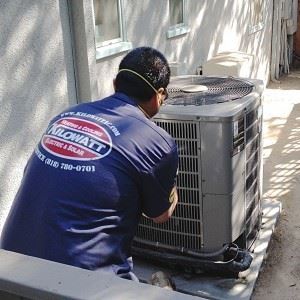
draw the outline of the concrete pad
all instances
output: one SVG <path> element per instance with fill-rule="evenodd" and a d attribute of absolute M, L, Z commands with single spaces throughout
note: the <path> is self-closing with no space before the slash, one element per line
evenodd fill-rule
<path fill-rule="evenodd" d="M 134 269 L 135 274 L 143 281 L 148 281 L 153 273 L 159 270 L 167 272 L 172 276 L 178 291 L 184 293 L 205 298 L 205 299 L 240 300 L 246 300 L 250 299 L 263 262 L 266 255 L 269 244 L 281 211 L 281 203 L 277 201 L 265 200 L 263 203 L 263 212 L 262 227 L 259 233 L 259 235 L 253 246 L 253 260 L 249 269 L 243 272 L 239 273 L 239 278 L 212 277 L 203 275 L 194 275 L 183 274 L 167 268 L 163 269 L 159 266 L 154 265 L 136 258 L 134 261 L 135 262 Z"/>

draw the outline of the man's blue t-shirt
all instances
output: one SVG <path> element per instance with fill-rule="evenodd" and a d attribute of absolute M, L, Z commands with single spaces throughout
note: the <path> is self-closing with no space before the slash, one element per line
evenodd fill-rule
<path fill-rule="evenodd" d="M 26 167 L 23 180 L 8 217 L 1 238 L 1 248 L 92 270 L 111 265 L 116 273 L 131 272 L 130 247 L 141 213 L 153 218 L 159 216 L 169 208 L 169 195 L 174 184 L 178 161 L 176 145 L 171 137 L 163 130 L 145 117 L 133 100 L 121 93 L 117 93 L 112 96 L 96 102 L 80 104 L 62 113 L 52 120 Z"/>

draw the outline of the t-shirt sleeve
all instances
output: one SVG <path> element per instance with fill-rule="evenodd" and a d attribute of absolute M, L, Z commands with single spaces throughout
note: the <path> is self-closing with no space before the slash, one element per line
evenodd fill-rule
<path fill-rule="evenodd" d="M 170 206 L 169 198 L 171 191 L 175 184 L 177 168 L 178 168 L 178 157 L 177 150 L 176 146 L 167 154 L 148 172 L 142 173 L 142 211 L 147 217 L 154 218 L 159 216 L 167 210 Z"/>

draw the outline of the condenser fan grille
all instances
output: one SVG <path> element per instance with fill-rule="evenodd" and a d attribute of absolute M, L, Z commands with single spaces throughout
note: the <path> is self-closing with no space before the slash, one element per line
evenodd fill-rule
<path fill-rule="evenodd" d="M 211 104 L 222 103 L 239 99 L 247 95 L 252 92 L 254 85 L 248 81 L 230 77 L 221 78 L 219 77 L 194 77 L 192 78 L 182 78 L 171 83 L 167 89 L 169 96 L 168 100 L 164 103 L 174 105 L 207 105 Z M 202 87 L 202 91 L 198 92 L 187 92 L 185 88 L 186 86 L 190 87 L 194 85 L 195 87 L 200 86 Z"/>

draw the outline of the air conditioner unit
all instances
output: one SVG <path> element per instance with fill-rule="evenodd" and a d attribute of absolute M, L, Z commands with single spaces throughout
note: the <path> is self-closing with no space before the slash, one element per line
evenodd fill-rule
<path fill-rule="evenodd" d="M 262 81 L 229 77 L 206 77 L 189 75 L 173 77 L 168 88 L 169 98 L 153 121 L 166 130 L 175 140 L 178 146 L 179 154 L 179 171 L 177 181 L 179 201 L 173 216 L 164 224 L 155 224 L 146 218 L 142 218 L 138 227 L 134 243 L 134 249 L 145 249 L 154 245 L 156 249 L 162 248 L 162 255 L 168 255 L 168 249 L 185 249 L 202 253 L 218 251 L 224 244 L 234 242 L 244 249 L 250 249 L 260 227 L 261 219 L 262 171 L 262 97 L 263 85 Z"/>

